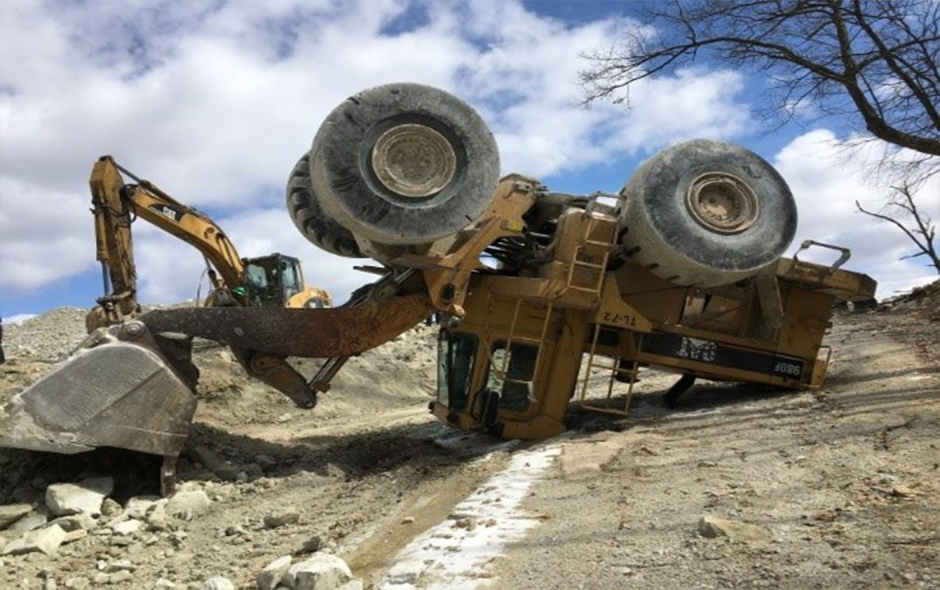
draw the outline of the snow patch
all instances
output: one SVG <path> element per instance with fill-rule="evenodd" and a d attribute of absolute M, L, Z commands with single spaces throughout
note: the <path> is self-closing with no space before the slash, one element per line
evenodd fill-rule
<path fill-rule="evenodd" d="M 472 494 L 456 506 L 451 517 L 417 537 L 396 556 L 388 573 L 377 587 L 381 590 L 472 590 L 492 582 L 491 564 L 503 551 L 507 544 L 520 538 L 539 521 L 521 510 L 521 506 L 534 482 L 540 479 L 562 450 L 559 444 L 520 452 L 513 457 L 508 467 L 492 477 Z"/>
<path fill-rule="evenodd" d="M 493 436 L 476 433 L 465 433 L 458 431 L 444 435 L 434 440 L 434 444 L 450 451 L 459 456 L 465 457 L 488 456 L 501 451 L 509 451 L 520 445 L 520 440 L 494 440 Z"/>

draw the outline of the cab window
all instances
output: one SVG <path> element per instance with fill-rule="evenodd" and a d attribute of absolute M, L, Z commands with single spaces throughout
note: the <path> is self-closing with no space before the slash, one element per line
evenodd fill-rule
<path fill-rule="evenodd" d="M 277 303 L 278 299 L 277 289 L 272 276 L 268 268 L 255 264 L 250 264 L 245 267 L 245 284 L 249 306 L 260 307 Z"/>
<path fill-rule="evenodd" d="M 247 283 L 251 286 L 257 288 L 264 288 L 268 286 L 268 279 L 264 268 L 252 264 L 245 267 L 245 278 Z"/>
<path fill-rule="evenodd" d="M 508 363 L 506 359 L 506 342 L 497 342 L 493 347 L 491 354 L 491 360 L 487 378 L 487 388 L 500 393 L 499 408 L 514 411 L 523 411 L 527 409 L 531 400 L 530 390 L 532 385 L 538 351 L 538 347 L 517 343 L 512 343 Z M 505 375 L 501 374 L 505 368 Z"/>
<path fill-rule="evenodd" d="M 443 405 L 454 411 L 460 411 L 466 407 L 472 378 L 473 367 L 478 343 L 478 338 L 474 334 L 441 330 L 439 338 L 438 365 L 438 401 Z"/>
<path fill-rule="evenodd" d="M 281 260 L 281 265 L 282 283 L 286 299 L 301 291 L 300 284 L 300 279 L 297 270 L 297 265 L 291 261 Z"/>

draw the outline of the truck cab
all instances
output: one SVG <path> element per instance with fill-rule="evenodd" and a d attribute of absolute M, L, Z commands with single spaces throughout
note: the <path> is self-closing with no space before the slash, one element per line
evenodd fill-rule
<path fill-rule="evenodd" d="M 689 378 L 756 383 L 792 389 L 818 388 L 824 381 L 830 350 L 823 343 L 835 300 L 865 300 L 873 295 L 876 284 L 870 277 L 838 268 L 847 256 L 828 267 L 783 257 L 763 274 L 728 285 L 708 288 L 678 285 L 655 276 L 650 270 L 634 262 L 617 263 L 608 256 L 612 222 L 599 212 L 576 212 L 567 227 L 562 227 L 551 253 L 534 277 L 478 273 L 471 278 L 464 304 L 466 313 L 458 322 L 444 323 L 439 336 L 438 389 L 432 412 L 441 422 L 461 429 L 481 431 L 509 438 L 542 439 L 566 431 L 566 415 L 572 402 L 587 411 L 626 416 L 639 369 L 651 367 Z M 590 229 L 574 232 L 580 224 Z"/>

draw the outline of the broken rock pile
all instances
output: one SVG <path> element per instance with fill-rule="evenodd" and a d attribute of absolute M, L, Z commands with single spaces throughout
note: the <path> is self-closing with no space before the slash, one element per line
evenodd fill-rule
<path fill-rule="evenodd" d="M 70 590 L 82 590 L 109 586 L 143 588 L 158 590 L 235 590 L 235 583 L 223 576 L 212 576 L 202 582 L 178 583 L 163 577 L 153 581 L 135 580 L 138 565 L 123 556 L 122 550 L 133 543 L 151 546 L 164 539 L 179 547 L 187 536 L 184 529 L 187 523 L 212 511 L 214 502 L 203 489 L 184 489 L 167 498 L 152 496 L 133 496 L 122 505 L 111 498 L 114 487 L 113 478 L 88 478 L 75 483 L 58 483 L 47 486 L 42 504 L 19 503 L 0 506 L 0 564 L 15 566 L 15 561 L 37 554 L 51 561 L 49 571 L 56 572 L 56 559 L 62 546 L 83 540 L 98 544 L 102 547 L 93 571 L 73 573 L 56 582 L 57 573 L 47 573 L 40 588 L 46 589 L 63 587 Z M 362 590 L 363 586 L 342 559 L 325 551 L 320 550 L 296 562 L 291 555 L 285 555 L 273 561 L 254 577 L 259 590 Z M 297 523 L 298 513 L 292 509 L 263 518 L 263 527 L 269 530 Z M 0 579 L 0 585 L 13 581 L 8 577 Z M 22 588 L 32 588 L 28 581 L 23 581 Z"/>

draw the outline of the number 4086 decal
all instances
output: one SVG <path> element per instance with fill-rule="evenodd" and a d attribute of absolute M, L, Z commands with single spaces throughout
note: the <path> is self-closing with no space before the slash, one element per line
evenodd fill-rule
<path fill-rule="evenodd" d="M 803 366 L 802 362 L 795 362 L 783 360 L 776 360 L 774 364 L 773 371 L 776 374 L 784 376 L 798 377 L 802 376 Z"/>

